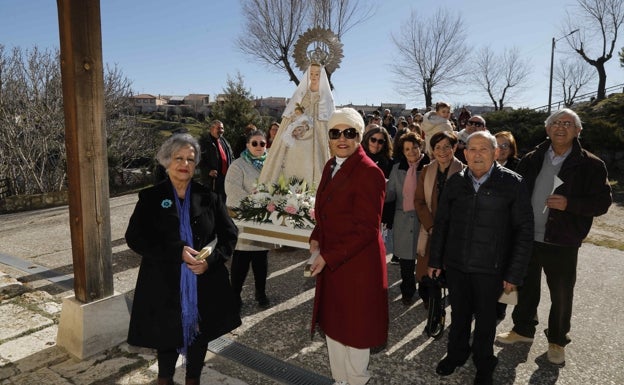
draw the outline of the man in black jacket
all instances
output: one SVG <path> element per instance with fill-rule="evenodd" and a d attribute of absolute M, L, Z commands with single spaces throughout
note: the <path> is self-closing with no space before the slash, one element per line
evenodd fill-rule
<path fill-rule="evenodd" d="M 487 131 L 478 131 L 468 137 L 465 155 L 469 167 L 449 178 L 440 199 L 432 233 L 429 275 L 433 277 L 445 269 L 452 313 L 447 353 L 437 366 L 436 372 L 443 376 L 452 374 L 457 367 L 463 365 L 472 351 L 473 360 L 477 370 L 474 384 L 491 384 L 493 371 L 498 361 L 493 352 L 496 323 L 496 304 L 503 291 L 510 292 L 522 283 L 531 253 L 533 230 L 533 217 L 528 190 L 519 175 L 498 165 L 496 161 L 498 151 L 496 138 Z M 472 349 L 469 343 L 473 314 L 475 321 Z"/>
<path fill-rule="evenodd" d="M 227 140 L 223 137 L 224 130 L 224 126 L 222 122 L 217 119 L 210 123 L 209 134 L 202 135 L 199 141 L 201 149 L 201 161 L 199 165 L 201 183 L 219 195 L 224 203 L 226 199 L 224 184 L 225 176 L 228 168 L 234 159 L 233 153 L 230 145 Z"/>
<path fill-rule="evenodd" d="M 563 364 L 565 360 L 565 345 L 571 342 L 567 334 L 570 330 L 570 325 L 578 255 L 578 251 L 592 224 L 593 217 L 606 213 L 612 202 L 611 190 L 605 165 L 599 158 L 582 148 L 578 139 L 582 126 L 581 120 L 575 112 L 569 109 L 562 109 L 551 114 L 544 123 L 549 138 L 523 157 L 516 169 L 524 177 L 532 194 L 533 211 L 535 220 L 534 246 L 524 285 L 519 292 L 518 303 L 513 312 L 514 327 L 512 331 L 498 335 L 497 340 L 502 343 L 532 342 L 537 326 L 537 309 L 540 301 L 542 268 L 550 290 L 551 306 L 546 334 L 549 342 L 547 357 L 552 364 Z"/>

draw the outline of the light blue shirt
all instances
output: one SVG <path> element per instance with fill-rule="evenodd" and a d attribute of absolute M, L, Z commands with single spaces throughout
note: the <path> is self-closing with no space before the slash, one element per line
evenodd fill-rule
<path fill-rule="evenodd" d="M 478 192 L 479 189 L 482 184 L 485 183 L 490 176 L 494 166 L 494 162 L 487 173 L 482 176 L 482 177 L 477 179 L 474 175 L 470 169 L 468 169 L 469 174 L 471 178 L 475 192 Z"/>
<path fill-rule="evenodd" d="M 557 155 L 554 151 L 552 145 L 548 148 L 547 153 L 548 155 L 552 165 L 556 166 L 563 162 L 571 152 L 572 148 L 571 146 L 563 155 Z"/>

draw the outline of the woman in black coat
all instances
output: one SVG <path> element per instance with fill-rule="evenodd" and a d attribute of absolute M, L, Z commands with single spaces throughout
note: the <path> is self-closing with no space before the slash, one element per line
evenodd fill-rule
<path fill-rule="evenodd" d="M 237 229 L 228 214 L 225 205 L 215 194 L 192 180 L 201 153 L 197 141 L 189 134 L 173 135 L 164 143 L 157 154 L 158 162 L 166 168 L 168 177 L 163 182 L 139 192 L 139 199 L 130 220 L 125 236 L 128 246 L 142 256 L 134 297 L 128 337 L 128 344 L 157 349 L 159 385 L 173 384 L 173 377 L 178 354 L 183 354 L 187 360 L 186 384 L 198 384 L 209 341 L 229 332 L 241 324 L 234 294 L 229 282 L 229 274 L 224 263 L 231 255 L 237 240 Z M 218 242 L 206 259 L 197 259 L 200 250 L 216 238 Z"/>

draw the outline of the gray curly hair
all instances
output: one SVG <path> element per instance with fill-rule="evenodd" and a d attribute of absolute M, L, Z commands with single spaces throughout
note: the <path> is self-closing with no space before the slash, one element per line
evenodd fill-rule
<path fill-rule="evenodd" d="M 189 134 L 184 133 L 182 134 L 174 134 L 163 143 L 156 155 L 156 159 L 163 167 L 168 168 L 171 162 L 173 154 L 178 151 L 183 147 L 192 146 L 195 152 L 195 165 L 199 164 L 201 155 L 200 146 L 197 140 Z"/>

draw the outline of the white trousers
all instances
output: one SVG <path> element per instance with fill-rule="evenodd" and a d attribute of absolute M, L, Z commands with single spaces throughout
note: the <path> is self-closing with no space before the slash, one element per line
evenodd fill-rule
<path fill-rule="evenodd" d="M 370 377 L 367 368 L 369 363 L 370 353 L 370 349 L 359 349 L 347 346 L 339 342 L 332 339 L 326 335 L 330 365 L 332 376 L 335 381 L 343 381 L 351 385 L 364 385 L 369 381 Z"/>

